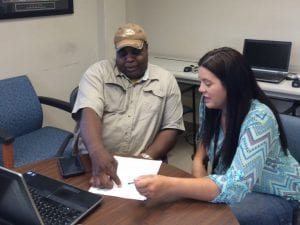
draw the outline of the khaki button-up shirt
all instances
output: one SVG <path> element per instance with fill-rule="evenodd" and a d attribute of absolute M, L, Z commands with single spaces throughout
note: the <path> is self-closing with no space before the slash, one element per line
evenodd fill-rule
<path fill-rule="evenodd" d="M 98 114 L 102 121 L 102 130 L 104 146 L 110 151 L 114 153 L 137 155 L 149 147 L 154 140 L 159 131 L 167 128 L 172 129 L 184 130 L 182 112 L 181 93 L 175 78 L 171 73 L 155 65 L 149 64 L 144 77 L 138 81 L 134 83 L 128 79 L 125 75 L 120 73 L 113 62 L 107 60 L 103 60 L 91 66 L 82 77 L 79 85 L 79 89 L 73 112 L 74 113 L 83 108 L 87 107 L 92 109 Z"/>

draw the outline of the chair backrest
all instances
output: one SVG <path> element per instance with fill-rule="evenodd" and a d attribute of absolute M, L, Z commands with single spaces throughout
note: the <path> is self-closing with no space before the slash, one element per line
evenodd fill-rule
<path fill-rule="evenodd" d="M 73 107 L 74 105 L 77 97 L 78 89 L 79 87 L 78 86 L 74 88 L 71 93 L 69 99 L 70 104 L 73 109 Z"/>
<path fill-rule="evenodd" d="M 72 108 L 72 110 L 75 104 L 78 92 L 79 87 L 78 86 L 74 88 L 71 93 L 69 97 L 69 102 Z M 72 114 L 72 118 L 77 122 L 79 121 L 79 118 L 77 114 Z M 78 127 L 78 124 L 77 125 Z"/>
<path fill-rule="evenodd" d="M 300 117 L 293 116 L 282 114 L 281 113 L 280 117 L 286 134 L 288 143 L 288 148 L 291 153 L 296 159 L 299 163 L 300 161 Z"/>
<path fill-rule="evenodd" d="M 10 133 L 16 137 L 33 131 L 37 129 L 41 128 L 43 120 L 43 114 L 40 102 L 36 93 L 29 79 L 26 75 L 21 75 L 23 76 L 14 77 L 6 79 L 0 80 L 0 94 L 1 98 L 0 105 L 0 127 Z"/>

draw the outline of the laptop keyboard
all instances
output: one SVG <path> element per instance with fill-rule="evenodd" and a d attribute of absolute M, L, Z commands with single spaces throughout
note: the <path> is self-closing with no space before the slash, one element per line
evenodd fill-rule
<path fill-rule="evenodd" d="M 261 71 L 256 71 L 254 72 L 256 80 L 261 81 L 270 82 L 275 83 L 273 82 L 277 83 L 281 82 L 285 77 L 285 75 L 281 73 L 273 73 Z"/>
<path fill-rule="evenodd" d="M 77 210 L 71 208 L 45 197 L 39 194 L 38 191 L 31 187 L 29 187 L 29 191 L 31 192 L 32 197 L 45 225 L 70 225 L 81 213 Z"/>

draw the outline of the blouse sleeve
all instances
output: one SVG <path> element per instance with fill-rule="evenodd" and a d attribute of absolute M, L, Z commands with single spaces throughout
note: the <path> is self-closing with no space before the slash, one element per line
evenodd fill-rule
<path fill-rule="evenodd" d="M 210 175 L 209 177 L 216 183 L 220 190 L 220 194 L 211 202 L 221 202 L 230 203 L 239 202 L 244 198 L 247 193 L 251 192 L 255 184 L 262 174 L 262 171 L 266 163 L 267 156 L 270 150 L 270 146 L 274 140 L 274 139 L 279 138 L 277 122 L 273 114 L 270 110 L 265 110 L 257 111 L 257 110 L 249 113 L 242 125 L 237 149 L 231 165 L 224 175 Z"/>

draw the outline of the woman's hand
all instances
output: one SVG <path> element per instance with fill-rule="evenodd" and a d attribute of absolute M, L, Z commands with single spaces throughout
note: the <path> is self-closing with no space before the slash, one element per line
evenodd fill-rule
<path fill-rule="evenodd" d="M 199 144 L 201 145 L 198 145 L 197 150 L 194 156 L 192 167 L 192 174 L 193 176 L 198 178 L 202 177 L 207 176 L 207 156 L 206 151 L 203 145 Z"/>
<path fill-rule="evenodd" d="M 140 194 L 148 198 L 155 199 L 162 198 L 166 198 L 171 196 L 170 186 L 169 185 L 169 181 L 170 177 L 168 177 L 160 175 L 144 175 L 137 178 L 136 178 L 134 182 L 137 190 Z"/>

